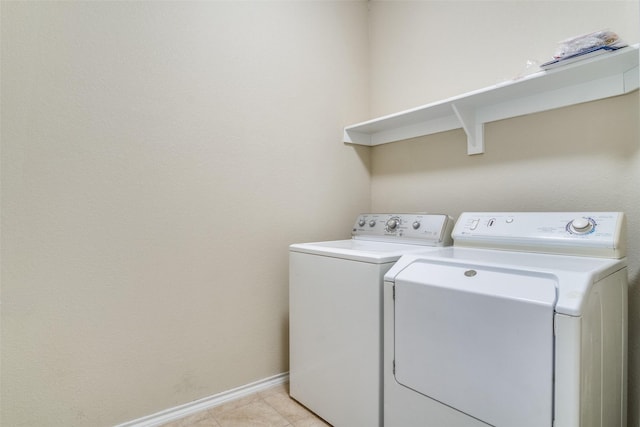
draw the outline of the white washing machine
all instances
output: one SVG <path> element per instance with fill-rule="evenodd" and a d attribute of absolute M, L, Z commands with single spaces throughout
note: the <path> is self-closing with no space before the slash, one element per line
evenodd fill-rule
<path fill-rule="evenodd" d="M 403 254 L 451 244 L 452 218 L 445 215 L 427 214 L 363 214 L 358 217 L 352 231 L 352 239 L 290 245 L 290 393 L 292 397 L 336 427 L 374 427 L 382 424 L 382 292 L 383 276 Z"/>
<path fill-rule="evenodd" d="M 624 214 L 614 212 L 574 213 L 464 213 L 458 220 L 453 233 L 454 246 L 423 254 L 403 256 L 384 277 L 384 426 L 389 427 L 437 426 L 455 427 L 626 427 L 627 305 L 627 274 Z"/>

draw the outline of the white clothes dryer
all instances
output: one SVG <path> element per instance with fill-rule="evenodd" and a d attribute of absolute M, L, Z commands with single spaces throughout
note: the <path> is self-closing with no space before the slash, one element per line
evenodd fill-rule
<path fill-rule="evenodd" d="M 352 231 L 352 239 L 290 245 L 290 394 L 295 399 L 336 427 L 374 427 L 382 424 L 382 292 L 383 276 L 403 254 L 451 244 L 452 218 L 446 215 L 426 214 L 362 214 L 357 219 Z"/>
<path fill-rule="evenodd" d="M 384 426 L 389 427 L 440 426 L 457 427 L 626 427 L 627 289 L 628 283 L 625 253 L 625 215 L 617 212 L 581 213 L 495 213 L 464 213 L 458 220 L 453 233 L 454 246 L 423 254 L 406 254 L 386 273 L 384 290 Z"/>

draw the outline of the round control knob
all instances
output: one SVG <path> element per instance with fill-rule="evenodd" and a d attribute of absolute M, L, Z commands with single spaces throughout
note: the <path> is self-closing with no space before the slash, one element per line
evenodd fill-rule
<path fill-rule="evenodd" d="M 593 222 L 586 218 L 576 218 L 569 223 L 569 227 L 571 231 L 577 234 L 585 234 L 590 232 L 593 230 L 594 226 Z"/>
<path fill-rule="evenodd" d="M 363 227 L 366 223 L 365 219 L 361 219 L 358 221 L 358 225 L 361 227 Z"/>
<path fill-rule="evenodd" d="M 419 229 L 421 225 L 422 224 L 418 221 L 415 221 L 414 223 L 413 221 L 412 228 L 415 230 Z"/>
<path fill-rule="evenodd" d="M 369 222 L 369 226 L 372 227 L 374 227 L 376 223 L 376 221 L 374 220 L 370 220 Z"/>
<path fill-rule="evenodd" d="M 397 228 L 398 226 L 400 221 L 396 218 L 390 218 L 386 223 L 386 228 L 389 230 L 393 230 Z"/>

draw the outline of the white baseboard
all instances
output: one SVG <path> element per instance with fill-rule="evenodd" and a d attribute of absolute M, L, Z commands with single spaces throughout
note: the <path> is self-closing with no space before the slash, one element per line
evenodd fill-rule
<path fill-rule="evenodd" d="M 157 413 L 134 420 L 120 424 L 114 427 L 155 427 L 196 413 L 211 408 L 218 406 L 229 401 L 237 399 L 287 382 L 289 378 L 288 372 L 286 372 L 270 377 L 226 391 L 185 404 L 161 411 Z"/>

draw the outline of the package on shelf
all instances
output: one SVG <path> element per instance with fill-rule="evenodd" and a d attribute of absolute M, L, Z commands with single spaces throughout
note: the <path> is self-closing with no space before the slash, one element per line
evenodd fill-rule
<path fill-rule="evenodd" d="M 571 38 L 560 42 L 558 47 L 554 56 L 555 59 L 560 59 L 572 56 L 597 48 L 603 47 L 618 48 L 626 46 L 626 43 L 621 40 L 615 32 L 608 30 L 603 30 L 595 32 Z"/>
<path fill-rule="evenodd" d="M 552 60 L 544 63 L 540 66 L 543 69 L 549 69 L 560 65 L 564 65 L 575 61 L 584 59 L 628 46 L 627 43 L 622 40 L 615 32 L 608 30 L 599 31 L 574 37 L 560 42 Z"/>

